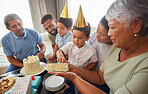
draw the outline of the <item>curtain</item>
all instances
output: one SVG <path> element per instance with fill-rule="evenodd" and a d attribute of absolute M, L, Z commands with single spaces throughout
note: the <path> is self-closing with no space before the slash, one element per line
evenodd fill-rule
<path fill-rule="evenodd" d="M 57 16 L 57 12 L 56 5 L 56 0 L 45 0 L 45 5 L 47 10 L 47 14 L 48 13 L 54 14 L 53 15 L 55 18 L 56 20 Z"/>
<path fill-rule="evenodd" d="M 45 0 L 46 7 L 47 11 L 47 13 L 49 13 L 54 14 L 52 15 L 56 18 L 54 19 L 58 19 L 59 18 L 62 11 L 65 5 L 66 1 L 67 0 Z"/>
<path fill-rule="evenodd" d="M 29 2 L 30 8 L 32 19 L 34 29 L 38 31 L 40 33 L 44 32 L 44 29 L 42 25 L 41 24 L 41 17 L 44 16 L 42 15 L 46 13 L 45 3 L 44 0 L 28 0 Z"/>
<path fill-rule="evenodd" d="M 65 5 L 66 1 L 67 0 L 28 0 L 29 2 L 31 12 L 33 25 L 34 29 L 38 31 L 40 33 L 45 32 L 45 31 L 42 25 L 41 24 L 41 20 L 42 16 L 46 14 L 46 13 L 50 13 L 54 15 L 52 16 L 56 17 L 54 18 L 57 19 L 59 18 L 62 11 Z"/>
<path fill-rule="evenodd" d="M 57 14 L 57 20 L 59 18 L 66 3 L 66 0 L 55 0 L 56 2 Z"/>

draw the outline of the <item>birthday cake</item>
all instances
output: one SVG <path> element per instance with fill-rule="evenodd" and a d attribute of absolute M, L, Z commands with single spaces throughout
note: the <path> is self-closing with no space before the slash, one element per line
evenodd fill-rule
<path fill-rule="evenodd" d="M 28 57 L 23 59 L 23 63 L 25 72 L 26 74 L 30 75 L 40 72 L 42 70 L 42 66 L 40 64 L 39 58 L 40 57 L 36 56 L 31 55 L 33 56 L 28 56 Z"/>

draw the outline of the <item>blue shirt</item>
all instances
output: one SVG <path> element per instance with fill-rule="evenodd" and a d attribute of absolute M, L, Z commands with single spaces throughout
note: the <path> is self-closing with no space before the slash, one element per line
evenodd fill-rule
<path fill-rule="evenodd" d="M 39 45 L 42 41 L 42 39 L 38 32 L 34 30 L 25 28 L 24 30 L 24 34 L 23 38 L 21 37 L 16 36 L 13 32 L 11 32 L 5 35 L 2 39 L 2 44 L 4 52 L 6 55 L 7 56 L 12 56 L 12 55 L 16 58 L 22 61 L 22 60 L 30 55 L 35 55 L 39 50 L 38 43 Z"/>
<path fill-rule="evenodd" d="M 72 42 L 72 33 L 73 32 L 69 31 L 63 36 L 60 36 L 58 33 L 56 36 L 56 44 L 58 45 L 59 49 L 65 45 L 66 43 L 71 42 Z"/>

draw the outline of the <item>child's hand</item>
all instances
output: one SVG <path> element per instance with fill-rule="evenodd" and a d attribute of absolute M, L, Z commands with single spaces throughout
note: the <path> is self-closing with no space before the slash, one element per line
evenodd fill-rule
<path fill-rule="evenodd" d="M 60 57 L 58 58 L 57 59 L 58 62 L 67 63 L 71 63 L 68 61 L 63 57 Z"/>
<path fill-rule="evenodd" d="M 63 57 L 59 57 L 58 56 L 57 61 L 60 62 L 64 63 L 65 60 L 67 60 Z"/>
<path fill-rule="evenodd" d="M 51 61 L 56 57 L 52 56 L 51 57 L 50 56 L 48 60 Z"/>

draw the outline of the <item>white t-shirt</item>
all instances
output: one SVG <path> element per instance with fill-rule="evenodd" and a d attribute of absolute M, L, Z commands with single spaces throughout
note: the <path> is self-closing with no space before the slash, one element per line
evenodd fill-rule
<path fill-rule="evenodd" d="M 97 57 L 95 49 L 87 44 L 86 43 L 83 47 L 79 48 L 72 43 L 74 42 L 70 42 L 68 43 L 61 48 L 61 50 L 65 53 L 63 54 L 68 54 L 68 60 L 71 64 L 81 67 L 85 68 L 92 62 L 96 62 L 97 61 Z"/>
<path fill-rule="evenodd" d="M 96 39 L 97 32 L 93 32 L 90 37 L 87 43 L 88 44 L 93 47 L 96 48 L 96 47 L 98 43 L 97 38 Z"/>
<path fill-rule="evenodd" d="M 93 32 L 91 35 L 90 39 L 89 39 L 87 44 L 88 44 L 94 48 L 95 48 L 97 55 L 98 59 L 98 63 L 97 66 L 92 70 L 98 70 L 100 66 L 104 61 L 112 45 L 110 45 L 103 43 L 99 43 L 97 40 L 96 36 L 97 32 Z"/>

